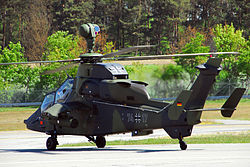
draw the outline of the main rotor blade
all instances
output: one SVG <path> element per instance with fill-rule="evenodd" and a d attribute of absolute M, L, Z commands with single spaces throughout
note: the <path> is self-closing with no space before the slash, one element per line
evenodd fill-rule
<path fill-rule="evenodd" d="M 138 60 L 145 60 L 162 59 L 172 59 L 173 57 L 177 57 L 194 56 L 198 56 L 211 55 L 215 55 L 232 54 L 241 54 L 238 52 L 212 52 L 208 53 L 204 53 L 190 54 L 180 54 L 166 55 L 162 55 L 148 56 L 144 56 L 128 57 L 122 57 L 108 58 L 104 58 L 101 60 L 110 60 L 121 61 Z"/>
<path fill-rule="evenodd" d="M 110 53 L 108 54 L 103 55 L 104 58 L 111 57 L 118 55 L 119 55 L 132 52 L 138 50 L 138 49 L 142 49 L 151 47 L 155 47 L 155 45 L 142 45 L 138 46 L 135 46 L 119 50 L 120 51 Z"/>
<path fill-rule="evenodd" d="M 38 64 L 47 63 L 55 63 L 59 62 L 57 63 L 66 62 L 79 62 L 80 61 L 79 57 L 78 59 L 63 60 L 48 61 L 37 61 L 23 62 L 19 62 L 5 63 L 0 63 L 0 65 L 12 65 L 27 64 L 33 64 L 40 63 Z"/>
<path fill-rule="evenodd" d="M 78 65 L 78 62 L 73 62 L 73 63 L 63 66 L 60 67 L 52 70 L 45 71 L 42 73 L 41 74 L 41 75 L 45 75 L 54 73 L 59 72 L 63 70 L 65 70 L 71 68 L 76 65 Z"/>

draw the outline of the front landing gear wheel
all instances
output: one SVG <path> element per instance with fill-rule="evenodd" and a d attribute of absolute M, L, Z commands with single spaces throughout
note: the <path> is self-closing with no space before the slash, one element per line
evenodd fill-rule
<path fill-rule="evenodd" d="M 46 142 L 46 146 L 48 150 L 56 150 L 56 146 L 58 145 L 58 142 L 56 138 L 54 137 L 49 137 Z"/>
<path fill-rule="evenodd" d="M 181 150 L 186 150 L 187 148 L 187 144 L 185 142 L 181 140 L 182 141 L 179 141 L 180 146 Z"/>
<path fill-rule="evenodd" d="M 95 142 L 97 147 L 100 148 L 104 148 L 106 144 L 106 141 L 104 136 L 98 136 L 97 135 L 96 140 Z"/>

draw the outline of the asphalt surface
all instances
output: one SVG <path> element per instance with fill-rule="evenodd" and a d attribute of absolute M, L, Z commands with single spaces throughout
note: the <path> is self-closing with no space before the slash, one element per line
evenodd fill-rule
<path fill-rule="evenodd" d="M 194 166 L 212 167 L 210 166 L 231 167 L 235 166 L 244 167 L 249 167 L 250 161 L 250 144 L 190 144 L 187 151 L 181 151 L 178 147 L 178 145 L 144 145 L 122 146 L 110 146 L 103 149 L 98 149 L 94 147 L 61 148 L 55 151 L 48 151 L 44 149 L 31 148 L 7 149 L 0 149 L 0 166 L 13 167 L 13 166 L 24 167 L 30 166 L 41 167 L 51 166 L 55 167 L 70 166 L 74 167 L 79 166 L 116 166 L 120 167 L 129 166 L 171 166 L 189 166 L 196 167 Z"/>
<path fill-rule="evenodd" d="M 98 149 L 94 146 L 88 147 L 59 148 L 55 151 L 47 151 L 45 144 L 48 136 L 44 134 L 30 131 L 10 131 L 8 132 L 0 132 L 0 166 L 25 166 L 29 165 L 36 166 L 90 166 L 157 166 L 155 165 L 164 166 L 237 166 L 250 166 L 250 143 L 246 144 L 188 144 L 188 149 L 185 151 L 181 151 L 178 145 L 151 145 L 129 146 L 107 146 L 103 149 Z M 227 121 L 221 120 L 216 121 L 225 124 L 209 125 L 202 125 L 194 126 L 193 135 L 221 133 L 227 132 L 234 133 L 245 131 L 250 131 L 250 121 L 235 121 L 229 120 Z M 126 134 L 107 136 L 105 140 L 121 140 L 142 139 L 155 137 L 168 136 L 164 130 L 155 130 L 152 135 L 139 137 L 131 137 L 131 134 Z M 58 138 L 59 144 L 73 143 L 87 141 L 86 137 L 78 136 L 59 136 Z"/>

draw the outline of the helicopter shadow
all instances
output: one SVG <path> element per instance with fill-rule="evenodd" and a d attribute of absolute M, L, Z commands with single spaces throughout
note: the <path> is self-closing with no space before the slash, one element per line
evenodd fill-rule
<path fill-rule="evenodd" d="M 128 152 L 145 153 L 164 152 L 172 152 L 183 151 L 179 149 L 145 149 L 127 148 L 117 148 L 113 147 L 99 148 L 85 147 L 83 148 L 58 148 L 58 149 L 53 151 L 49 151 L 46 149 L 0 149 L 0 154 L 3 153 L 9 152 L 26 153 L 32 153 L 47 154 L 51 154 L 51 155 L 60 153 L 65 152 L 65 153 L 70 152 L 90 152 L 94 151 L 103 152 L 115 152 L 113 151 L 122 152 Z M 187 150 L 197 151 L 204 150 L 202 149 L 189 149 Z"/>

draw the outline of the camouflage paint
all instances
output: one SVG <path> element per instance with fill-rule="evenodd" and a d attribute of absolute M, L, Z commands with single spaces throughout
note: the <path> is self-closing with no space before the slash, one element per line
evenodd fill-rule
<path fill-rule="evenodd" d="M 27 127 L 32 130 L 53 134 L 56 131 L 58 135 L 73 135 L 96 136 L 102 136 L 110 134 L 133 132 L 133 134 L 139 133 L 139 135 L 150 134 L 152 129 L 156 129 L 163 128 L 173 138 L 180 138 L 190 136 L 192 132 L 193 125 L 199 123 L 202 111 L 191 112 L 191 110 L 202 109 L 206 100 L 208 93 L 221 69 L 220 66 L 221 58 L 210 58 L 205 64 L 195 67 L 200 70 L 200 74 L 190 90 L 184 90 L 173 103 L 168 103 L 151 100 L 145 88 L 147 84 L 142 82 L 129 80 L 125 68 L 118 64 L 112 63 L 80 64 L 77 75 L 74 80 L 72 90 L 64 102 L 55 104 L 51 107 L 43 112 L 39 109 L 26 121 Z M 240 98 L 243 92 L 239 90 L 240 93 L 234 93 Z M 44 121 L 42 125 L 38 124 L 40 120 Z M 226 106 L 233 107 L 227 104 Z"/>

